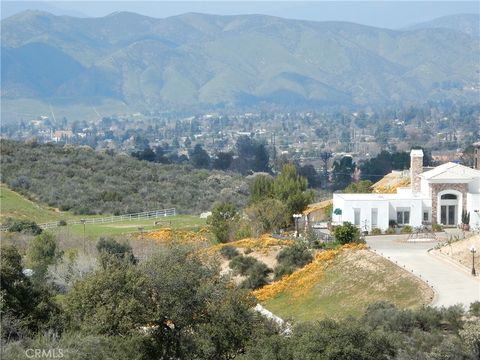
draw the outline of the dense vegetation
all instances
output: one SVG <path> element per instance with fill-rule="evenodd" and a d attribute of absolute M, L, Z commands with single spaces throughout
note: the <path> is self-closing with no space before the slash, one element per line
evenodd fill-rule
<path fill-rule="evenodd" d="M 51 235 L 45 233 L 38 236 L 27 251 L 27 258 L 37 276 L 30 276 L 23 270 L 22 257 L 14 246 L 2 246 L 0 267 L 2 286 L 2 358 L 23 359 L 27 349 L 60 349 L 66 359 L 207 359 L 278 359 L 282 360 L 319 359 L 366 359 L 370 360 L 387 359 L 456 359 L 473 360 L 478 358 L 480 349 L 480 337 L 478 305 L 473 304 L 468 315 L 460 306 L 444 309 L 423 308 L 416 310 L 400 310 L 387 303 L 371 304 L 361 317 L 335 321 L 326 319 L 318 322 L 295 323 L 290 330 L 274 324 L 252 311 L 255 301 L 243 287 L 253 288 L 261 285 L 270 269 L 248 257 L 238 257 L 236 268 L 249 277 L 238 287 L 232 286 L 228 279 L 220 275 L 217 265 L 198 256 L 192 248 L 173 246 L 143 262 L 131 261 L 131 249 L 128 245 L 105 239 L 97 243 L 99 262 L 91 262 L 88 269 L 77 264 L 85 261 L 79 254 L 59 252 Z M 58 287 L 57 282 L 62 277 L 75 279 L 67 286 Z M 50 255 L 44 258 L 38 255 L 43 253 Z M 66 261 L 72 266 L 62 267 Z"/>
<path fill-rule="evenodd" d="M 2 181 L 14 190 L 51 206 L 81 214 L 107 213 L 118 214 L 173 207 L 183 213 L 197 213 L 210 209 L 215 201 L 228 201 L 238 205 L 245 204 L 248 193 L 248 187 L 245 181 L 239 176 L 219 171 L 197 170 L 187 165 L 166 165 L 140 161 L 129 156 L 115 154 L 111 152 L 96 152 L 87 147 L 58 146 L 50 144 L 42 145 L 32 142 L 28 144 L 2 140 L 0 144 L 1 150 Z"/>

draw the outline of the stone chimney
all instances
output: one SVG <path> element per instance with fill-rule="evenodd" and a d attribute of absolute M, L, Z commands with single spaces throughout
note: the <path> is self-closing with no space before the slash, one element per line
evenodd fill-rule
<path fill-rule="evenodd" d="M 421 180 L 419 176 L 423 171 L 423 157 L 424 155 L 422 149 L 416 150 L 411 150 L 410 156 L 411 158 L 410 173 L 412 193 L 419 193 L 421 190 Z"/>
<path fill-rule="evenodd" d="M 480 170 L 480 142 L 477 142 L 473 144 L 474 148 L 474 169 L 479 170 Z"/>

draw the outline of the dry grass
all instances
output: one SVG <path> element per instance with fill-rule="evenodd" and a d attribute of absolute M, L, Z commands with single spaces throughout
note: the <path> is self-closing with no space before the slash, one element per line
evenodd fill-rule
<path fill-rule="evenodd" d="M 456 241 L 444 246 L 439 249 L 433 251 L 433 253 L 440 253 L 447 256 L 454 261 L 463 266 L 470 269 L 472 265 L 472 253 L 470 252 L 470 248 L 472 245 L 476 247 L 477 251 L 475 258 L 475 267 L 480 270 L 480 235 L 476 235 L 469 238 L 462 240 Z"/>
<path fill-rule="evenodd" d="M 387 260 L 367 250 L 350 249 L 338 252 L 334 257 L 328 257 L 316 267 L 310 264 L 294 273 L 288 283 L 263 302 L 264 306 L 275 314 L 284 318 L 292 318 L 299 321 L 318 319 L 328 317 L 341 318 L 360 315 L 368 304 L 378 301 L 388 301 L 401 308 L 415 307 L 430 303 L 434 293 L 429 286 L 409 273 Z"/>

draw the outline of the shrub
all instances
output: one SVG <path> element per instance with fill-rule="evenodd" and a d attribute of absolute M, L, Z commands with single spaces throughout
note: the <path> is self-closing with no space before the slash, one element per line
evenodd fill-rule
<path fill-rule="evenodd" d="M 464 321 L 463 322 L 464 311 L 463 307 L 460 305 L 455 305 L 447 308 L 443 308 L 442 311 L 442 315 L 444 319 L 450 326 L 450 327 L 453 331 L 457 331 L 462 328 Z"/>
<path fill-rule="evenodd" d="M 438 224 L 436 223 L 432 225 L 432 231 L 436 232 L 440 232 L 443 231 L 443 228 L 441 224 Z"/>
<path fill-rule="evenodd" d="M 336 241 L 337 241 L 342 244 L 352 243 L 355 242 L 359 242 L 360 238 L 360 232 L 358 228 L 349 222 L 344 222 L 344 224 L 340 226 L 337 226 L 334 230 L 334 234 Z"/>
<path fill-rule="evenodd" d="M 267 284 L 268 284 L 268 276 L 272 271 L 267 265 L 262 262 L 258 261 L 246 271 L 248 276 L 242 283 L 240 287 L 250 289 L 257 289 Z"/>
<path fill-rule="evenodd" d="M 277 280 L 281 279 L 283 276 L 288 275 L 294 272 L 297 269 L 293 266 L 284 264 L 280 264 L 276 266 L 274 272 L 274 279 Z"/>
<path fill-rule="evenodd" d="M 252 231 L 251 227 L 249 223 L 245 221 L 241 221 L 238 225 L 235 232 L 234 237 L 237 240 L 239 240 L 247 238 L 252 237 Z"/>
<path fill-rule="evenodd" d="M 67 225 L 67 221 L 62 219 L 63 220 L 59 220 L 57 225 L 60 226 L 65 226 Z"/>
<path fill-rule="evenodd" d="M 309 250 L 303 245 L 299 244 L 294 244 L 296 245 L 290 246 L 285 248 L 280 251 L 276 258 L 277 258 L 278 263 L 283 265 L 290 266 L 296 268 L 302 267 L 313 260 L 313 258 Z"/>
<path fill-rule="evenodd" d="M 408 234 L 412 233 L 412 227 L 410 225 L 406 225 L 401 228 L 401 233 L 404 234 Z"/>
<path fill-rule="evenodd" d="M 318 238 L 318 236 L 313 228 L 309 227 L 308 227 L 305 234 L 305 240 L 307 244 L 310 248 L 314 248 L 318 249 L 323 247 L 324 243 Z"/>
<path fill-rule="evenodd" d="M 382 233 L 381 229 L 377 228 L 373 228 L 371 231 L 371 235 L 381 235 Z"/>
<path fill-rule="evenodd" d="M 390 234 L 395 234 L 395 229 L 392 227 L 388 227 L 386 231 L 385 230 L 385 234 L 392 235 Z"/>
<path fill-rule="evenodd" d="M 220 250 L 220 254 L 227 259 L 232 259 L 237 256 L 239 255 L 239 253 L 237 249 L 235 247 L 227 245 L 227 246 L 222 247 Z"/>
<path fill-rule="evenodd" d="M 240 255 L 235 257 L 230 261 L 229 267 L 235 271 L 235 273 L 242 275 L 247 275 L 248 270 L 259 261 L 250 256 L 244 256 Z"/>
<path fill-rule="evenodd" d="M 249 247 L 244 250 L 244 254 L 249 254 L 253 252 L 253 249 Z"/>
<path fill-rule="evenodd" d="M 121 243 L 111 238 L 100 238 L 96 246 L 97 250 L 99 254 L 99 259 L 101 264 L 104 269 L 111 265 L 118 264 L 118 261 L 126 261 L 135 265 L 137 261 L 134 256 L 131 246 L 127 242 Z"/>
<path fill-rule="evenodd" d="M 19 221 L 15 221 L 9 226 L 8 231 L 11 232 L 23 232 L 30 233 L 34 235 L 38 235 L 42 233 L 42 229 L 33 221 L 25 220 L 17 220 Z"/>
<path fill-rule="evenodd" d="M 469 311 L 471 315 L 479 317 L 480 315 L 480 301 L 475 301 L 470 304 Z"/>

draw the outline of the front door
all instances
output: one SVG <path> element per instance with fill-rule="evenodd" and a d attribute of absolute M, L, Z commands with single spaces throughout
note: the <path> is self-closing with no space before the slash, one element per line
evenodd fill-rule
<path fill-rule="evenodd" d="M 457 222 L 456 220 L 456 216 L 457 212 L 456 209 L 456 205 L 442 205 L 441 208 L 441 223 L 442 225 L 451 226 L 455 226 Z"/>

